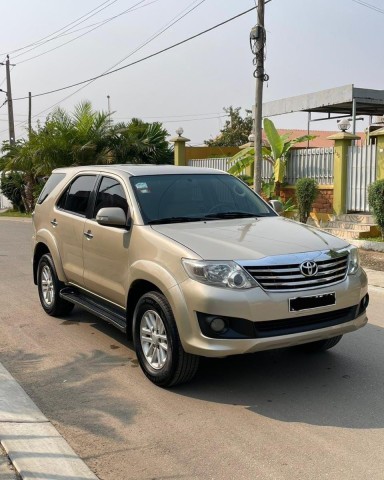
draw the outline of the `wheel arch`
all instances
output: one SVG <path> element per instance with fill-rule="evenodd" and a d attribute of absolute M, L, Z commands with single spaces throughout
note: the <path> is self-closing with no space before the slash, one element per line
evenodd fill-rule
<path fill-rule="evenodd" d="M 132 331 L 133 321 L 133 317 L 136 306 L 140 298 L 145 294 L 151 291 L 155 291 L 164 294 L 159 287 L 150 281 L 142 279 L 137 279 L 132 283 L 128 293 L 126 313 L 127 315 L 127 333 L 130 337 Z"/>
<path fill-rule="evenodd" d="M 37 282 L 37 275 L 38 265 L 41 258 L 44 254 L 51 254 L 53 260 L 57 275 L 59 280 L 65 283 L 66 281 L 66 277 L 62 265 L 60 254 L 55 240 L 49 232 L 45 231 L 46 232 L 40 232 L 39 236 L 36 238 L 36 242 L 33 255 L 33 279 L 36 286 Z"/>

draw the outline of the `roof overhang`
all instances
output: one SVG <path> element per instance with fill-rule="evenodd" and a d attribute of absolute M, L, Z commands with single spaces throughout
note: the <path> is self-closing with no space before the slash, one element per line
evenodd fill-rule
<path fill-rule="evenodd" d="M 384 90 L 379 90 L 356 88 L 353 84 L 321 91 L 264 103 L 263 106 L 263 117 L 268 117 L 296 112 L 323 112 L 329 114 L 352 115 L 354 106 L 355 106 L 355 115 L 367 115 L 371 116 L 384 114 Z"/>

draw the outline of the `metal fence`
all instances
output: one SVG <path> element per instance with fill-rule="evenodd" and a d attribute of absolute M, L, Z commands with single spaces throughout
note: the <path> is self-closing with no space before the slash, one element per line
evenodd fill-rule
<path fill-rule="evenodd" d="M 231 158 L 209 158 L 205 159 L 194 159 L 188 160 L 188 165 L 191 166 L 196 167 L 200 167 L 213 168 L 221 170 L 228 171 L 229 167 L 228 164 L 228 160 Z"/>
<path fill-rule="evenodd" d="M 291 150 L 289 159 L 287 164 L 286 181 L 288 184 L 292 185 L 296 184 L 297 180 L 301 178 L 313 178 L 321 185 L 326 185 L 333 184 L 333 178 L 334 148 L 313 148 L 311 149 L 295 149 Z"/>
<path fill-rule="evenodd" d="M 324 185 L 333 184 L 333 172 L 334 148 L 317 148 L 315 149 L 292 149 L 287 164 L 287 169 L 285 181 L 290 185 L 296 184 L 297 180 L 301 178 L 314 178 L 319 184 Z M 229 167 L 229 158 L 211 158 L 207 159 L 197 159 L 189 160 L 188 164 L 191 166 L 197 166 L 214 168 L 228 171 Z M 271 178 L 273 171 L 272 164 L 265 160 L 262 163 L 261 175 L 263 181 L 267 181 Z"/>
<path fill-rule="evenodd" d="M 376 180 L 376 145 L 367 145 L 363 146 L 352 146 L 348 148 L 348 170 L 347 193 L 347 211 L 354 212 L 369 212 L 368 195 L 368 186 Z"/>
<path fill-rule="evenodd" d="M 225 171 L 228 171 L 232 164 L 230 161 L 230 157 L 223 157 L 221 158 L 216 158 L 198 159 L 194 159 L 188 160 L 188 166 L 199 167 L 213 168 Z M 245 174 L 245 170 L 241 173 Z"/>

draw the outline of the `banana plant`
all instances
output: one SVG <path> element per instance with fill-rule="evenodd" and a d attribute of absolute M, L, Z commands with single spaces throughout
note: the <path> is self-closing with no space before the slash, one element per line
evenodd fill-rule
<path fill-rule="evenodd" d="M 305 135 L 293 139 L 289 139 L 290 133 L 280 135 L 276 129 L 274 123 L 266 117 L 263 123 L 265 134 L 268 144 L 262 146 L 262 156 L 264 161 L 268 161 L 273 166 L 273 176 L 276 196 L 280 196 L 280 187 L 286 172 L 287 163 L 289 156 L 289 152 L 295 144 L 314 139 L 314 135 Z M 238 153 L 229 160 L 229 173 L 237 176 L 241 174 L 245 168 L 251 165 L 254 161 L 254 147 L 247 147 Z"/>

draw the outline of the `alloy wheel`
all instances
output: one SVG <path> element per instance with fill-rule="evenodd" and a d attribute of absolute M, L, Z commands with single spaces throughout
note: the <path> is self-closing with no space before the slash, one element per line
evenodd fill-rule
<path fill-rule="evenodd" d="M 168 357 L 168 342 L 167 333 L 163 322 L 159 314 L 153 310 L 146 310 L 142 317 L 140 324 L 140 340 L 143 353 L 147 362 L 153 369 L 158 370 L 164 366 Z"/>

